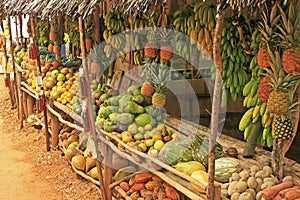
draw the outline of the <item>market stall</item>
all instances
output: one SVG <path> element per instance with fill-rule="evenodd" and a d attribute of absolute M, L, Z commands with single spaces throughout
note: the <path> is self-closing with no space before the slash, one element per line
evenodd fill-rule
<path fill-rule="evenodd" d="M 46 138 L 46 150 L 60 148 L 76 173 L 99 186 L 101 190 L 103 199 L 121 198 L 130 199 L 262 199 L 281 198 L 299 194 L 299 164 L 285 157 L 298 130 L 299 114 L 299 17 L 300 2 L 267 2 L 263 1 L 247 2 L 179 2 L 130 1 L 126 2 L 88 1 L 32 1 L 10 1 L 5 9 L 8 16 L 30 15 L 29 29 L 32 42 L 29 46 L 10 48 L 13 70 L 17 78 L 13 78 L 16 89 L 9 90 L 15 92 L 21 127 L 25 118 L 35 113 L 43 113 L 41 126 Z M 239 128 L 244 134 L 246 143 L 219 133 L 225 121 L 226 107 L 234 108 L 235 112 L 245 112 L 239 123 Z M 210 128 L 199 125 L 199 115 L 211 114 Z M 273 147 L 272 153 L 265 151 L 263 147 Z"/>

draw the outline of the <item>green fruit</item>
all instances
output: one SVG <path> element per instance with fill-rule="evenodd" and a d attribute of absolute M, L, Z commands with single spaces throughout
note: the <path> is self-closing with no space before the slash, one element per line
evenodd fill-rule
<path fill-rule="evenodd" d="M 153 128 L 151 124 L 148 124 L 143 128 L 147 131 L 149 131 Z"/>
<path fill-rule="evenodd" d="M 151 119 L 150 115 L 149 115 L 145 113 L 139 115 L 134 119 L 136 120 L 134 120 L 137 125 L 143 127 L 147 126 L 146 125 L 151 123 Z"/>
<path fill-rule="evenodd" d="M 148 155 L 152 157 L 157 157 L 158 155 L 158 150 L 156 149 L 151 149 L 148 151 Z"/>
<path fill-rule="evenodd" d="M 138 127 L 138 132 L 140 133 L 144 133 L 145 131 L 146 130 L 142 127 Z"/>
<path fill-rule="evenodd" d="M 51 72 L 51 76 L 55 78 L 58 76 L 59 72 L 58 70 L 54 70 Z"/>
<path fill-rule="evenodd" d="M 130 132 L 132 134 L 136 134 L 138 132 L 138 128 L 136 124 L 132 124 L 128 126 L 128 132 Z"/>
<path fill-rule="evenodd" d="M 143 140 L 144 139 L 144 135 L 142 133 L 138 133 L 134 135 L 134 139 L 137 141 Z"/>
<path fill-rule="evenodd" d="M 146 138 L 145 143 L 147 147 L 152 147 L 154 145 L 154 141 L 151 139 L 147 139 Z"/>
<path fill-rule="evenodd" d="M 159 150 L 161 150 L 165 143 L 161 140 L 156 140 L 158 141 L 155 141 L 154 145 L 154 149 Z"/>
<path fill-rule="evenodd" d="M 147 148 L 146 144 L 144 143 L 140 143 L 138 146 L 141 148 L 143 152 L 146 152 Z"/>
<path fill-rule="evenodd" d="M 130 133 L 126 131 L 125 131 L 121 133 L 122 141 L 126 143 L 131 142 L 133 139 Z"/>

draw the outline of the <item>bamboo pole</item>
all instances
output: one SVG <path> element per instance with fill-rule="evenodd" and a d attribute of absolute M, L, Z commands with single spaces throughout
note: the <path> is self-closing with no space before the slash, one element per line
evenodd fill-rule
<path fill-rule="evenodd" d="M 16 37 L 17 45 L 16 43 L 17 47 L 19 42 L 19 37 L 18 24 L 18 18 L 16 15 L 14 19 L 15 19 L 15 25 L 16 33 Z"/>
<path fill-rule="evenodd" d="M 209 199 L 213 199 L 215 198 L 214 194 L 215 194 L 214 182 L 215 170 L 215 148 L 216 140 L 218 132 L 218 123 L 220 104 L 221 93 L 222 83 L 222 60 L 220 50 L 220 46 L 221 36 L 224 18 L 224 10 L 217 18 L 216 24 L 215 33 L 213 44 L 213 53 L 214 61 L 216 68 L 216 77 L 215 81 L 213 99 L 212 106 L 211 129 L 211 131 L 209 135 L 209 165 L 208 169 L 209 179 L 207 190 L 207 198 Z"/>
<path fill-rule="evenodd" d="M 89 80 L 88 75 L 88 68 L 86 56 L 85 40 L 85 36 L 84 23 L 82 16 L 79 16 L 79 23 L 80 39 L 82 58 L 82 62 L 84 73 L 81 78 L 85 79 L 85 84 L 86 88 L 82 88 L 82 92 L 84 89 L 86 94 L 85 98 L 86 108 L 86 112 L 83 108 L 82 116 L 83 120 L 83 126 L 85 130 L 85 131 L 89 132 L 92 138 L 95 143 L 96 148 L 98 149 L 98 139 L 95 130 L 94 116 L 92 107 L 92 103 L 90 91 L 90 83 L 86 80 Z M 102 168 L 101 170 L 102 155 L 97 151 L 97 155 L 96 164 L 98 172 L 100 186 L 101 190 L 102 198 L 103 200 L 107 200 L 108 198 L 106 194 L 106 189 L 108 190 L 103 181 Z M 88 114 L 85 117 L 84 114 Z M 82 84 L 81 87 L 83 86 Z"/>
<path fill-rule="evenodd" d="M 41 96 L 40 94 L 41 101 L 40 101 L 43 111 L 44 120 L 45 128 L 46 147 L 46 151 L 48 151 L 50 150 L 49 141 L 50 137 L 48 127 L 48 121 L 46 105 L 46 98 L 43 90 L 43 86 L 42 83 L 41 83 L 37 83 L 38 86 L 40 84 L 41 90 Z M 31 13 L 30 17 L 31 29 L 32 34 L 33 42 L 36 48 L 37 56 L 37 64 L 39 72 L 39 78 L 41 82 L 42 73 L 41 68 L 41 66 L 39 52 L 37 38 L 35 32 L 35 18 Z"/>
<path fill-rule="evenodd" d="M 18 99 L 17 98 L 18 96 L 16 88 L 16 77 L 15 79 L 16 69 L 14 59 L 14 47 L 13 43 L 12 34 L 11 19 L 9 15 L 8 18 L 9 33 L 10 41 L 10 50 L 11 60 L 13 68 L 12 67 L 13 73 L 12 71 L 13 77 L 13 81 L 11 81 L 12 85 L 11 90 L 13 98 L 14 106 L 11 108 L 16 108 L 17 105 L 18 107 L 18 101 L 17 103 Z M 18 114 L 19 116 L 19 113 Z"/>
<path fill-rule="evenodd" d="M 4 56 L 5 63 L 4 68 L 6 70 L 4 70 L 6 74 L 6 79 L 9 79 L 9 74 L 7 72 L 7 68 L 8 60 L 7 55 L 6 42 L 4 38 L 3 48 Z M 11 102 L 11 106 L 12 108 L 14 104 L 12 94 L 12 90 L 11 92 L 10 88 L 8 88 L 10 100 Z M 4 23 L 3 19 L 1 19 L 3 21 L 0 24 L 1 26 L 1 28 L 4 32 Z"/>
<path fill-rule="evenodd" d="M 99 16 L 99 6 L 96 6 L 93 11 L 93 15 L 94 31 L 94 39 L 97 45 L 98 44 L 100 43 L 100 31 Z"/>
<path fill-rule="evenodd" d="M 23 47 L 24 42 L 23 44 L 23 31 L 22 33 L 23 29 L 23 25 L 22 14 L 19 14 L 18 16 L 19 20 L 20 34 L 21 44 Z"/>
<path fill-rule="evenodd" d="M 57 45 L 61 48 L 63 37 L 62 39 L 63 35 L 63 19 L 62 14 L 63 13 L 59 12 L 57 18 L 58 28 L 57 41 Z M 57 54 L 56 55 L 56 59 L 59 61 L 61 61 L 61 51 Z"/>

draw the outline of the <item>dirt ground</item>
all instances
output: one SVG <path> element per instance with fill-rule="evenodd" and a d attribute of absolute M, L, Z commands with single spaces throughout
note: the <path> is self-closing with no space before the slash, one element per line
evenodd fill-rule
<path fill-rule="evenodd" d="M 11 110 L 10 99 L 9 101 L 8 90 L 4 86 L 3 76 L 0 76 L 0 163 L 0 178 L 2 182 L 0 185 L 0 200 L 9 200 L 13 199 L 20 200 L 39 200 L 43 199 L 52 200 L 62 200 L 66 199 L 71 200 L 95 200 L 100 199 L 100 191 L 98 187 L 75 174 L 67 161 L 62 155 L 62 151 L 54 151 L 46 152 L 45 143 L 45 138 L 42 132 L 36 129 L 26 122 L 24 128 L 20 130 L 17 119 L 17 109 Z"/>

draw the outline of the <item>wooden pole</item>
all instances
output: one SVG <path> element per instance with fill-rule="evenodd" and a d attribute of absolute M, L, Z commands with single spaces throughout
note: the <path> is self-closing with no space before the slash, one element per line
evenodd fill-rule
<path fill-rule="evenodd" d="M 22 100 L 23 108 L 23 112 L 26 120 L 28 117 L 27 102 L 27 93 L 23 91 L 22 90 L 23 95 L 22 93 Z"/>
<path fill-rule="evenodd" d="M 63 37 L 63 19 L 61 11 L 60 13 L 59 11 L 57 19 L 58 27 L 58 32 L 57 43 L 60 48 L 61 48 Z M 59 61 L 61 61 L 61 51 L 57 54 L 56 55 L 56 59 Z"/>
<path fill-rule="evenodd" d="M 54 116 L 56 115 L 51 114 L 50 116 L 51 124 L 52 140 L 52 148 L 55 148 L 58 144 L 59 126 L 59 122 L 58 117 Z"/>
<path fill-rule="evenodd" d="M 24 42 L 23 44 L 24 41 L 23 40 L 23 31 L 22 33 L 23 29 L 23 25 L 22 14 L 19 14 L 18 16 L 19 20 L 20 34 L 21 44 L 23 47 Z"/>
<path fill-rule="evenodd" d="M 88 130 L 84 130 L 89 133 L 95 143 L 96 150 L 97 155 L 96 164 L 98 172 L 99 178 L 100 187 L 103 200 L 108 200 L 106 190 L 108 190 L 108 187 L 104 185 L 102 171 L 101 167 L 102 157 L 102 156 L 98 151 L 98 139 L 96 133 L 94 120 L 94 116 L 92 107 L 92 103 L 90 91 L 90 83 L 87 81 L 89 80 L 88 73 L 88 68 L 86 56 L 85 37 L 84 22 L 82 16 L 80 16 L 79 19 L 80 42 L 81 46 L 81 48 L 82 62 L 84 75 L 80 75 L 86 87 L 81 89 L 82 94 L 84 89 L 85 94 L 86 95 L 81 98 L 84 98 L 86 105 L 86 110 L 83 109 L 82 115 L 83 123 L 83 127 Z M 83 87 L 83 85 L 80 86 Z"/>
<path fill-rule="evenodd" d="M 50 149 L 49 143 L 50 135 L 48 129 L 48 124 L 47 111 L 45 103 L 46 103 L 45 100 L 46 98 L 43 90 L 42 79 L 42 75 L 40 59 L 39 51 L 38 46 L 37 38 L 35 32 L 35 17 L 31 14 L 30 16 L 31 28 L 33 43 L 36 48 L 37 60 L 37 64 L 39 72 L 39 82 L 37 82 L 37 86 L 38 84 L 41 88 L 41 94 L 39 95 L 41 99 L 40 102 L 41 106 L 43 110 L 44 121 L 45 129 L 46 147 L 46 151 L 49 151 Z"/>
<path fill-rule="evenodd" d="M 93 15 L 94 31 L 94 39 L 97 45 L 98 44 L 100 43 L 100 31 L 99 16 L 99 6 L 96 6 L 93 11 Z"/>
<path fill-rule="evenodd" d="M 214 61 L 216 68 L 216 76 L 214 88 L 213 100 L 212 107 L 211 128 L 211 132 L 209 135 L 209 165 L 208 169 L 209 179 L 207 190 L 207 198 L 210 199 L 215 199 L 214 177 L 215 175 L 215 148 L 216 140 L 218 132 L 218 123 L 220 104 L 221 93 L 222 83 L 222 60 L 220 50 L 220 46 L 221 36 L 224 18 L 224 13 L 221 13 L 217 18 L 215 33 L 215 35 L 213 43 L 213 53 Z"/>
<path fill-rule="evenodd" d="M 282 179 L 284 176 L 284 158 L 287 152 L 290 148 L 293 142 L 298 130 L 299 118 L 300 110 L 300 106 L 298 105 L 294 113 L 292 113 L 292 120 L 291 118 L 293 125 L 293 134 L 291 139 L 284 141 L 277 140 L 279 139 L 274 138 L 272 154 L 271 160 L 272 162 L 272 168 L 274 172 L 274 174 L 278 179 Z M 299 85 L 296 91 L 297 95 L 295 95 L 297 98 L 297 102 L 300 102 L 300 88 Z"/>
<path fill-rule="evenodd" d="M 6 74 L 6 79 L 9 79 L 9 74 L 7 72 L 8 60 L 7 55 L 6 42 L 4 38 L 3 48 L 4 58 L 5 63 L 4 68 L 4 70 Z M 10 86 L 8 89 L 9 93 L 9 95 L 11 103 L 11 107 L 15 106 L 14 105 L 14 103 L 11 88 L 10 90 Z M 3 21 L 0 24 L 1 26 L 1 28 L 4 32 L 4 23 L 3 19 L 1 19 Z"/>
<path fill-rule="evenodd" d="M 28 117 L 32 114 L 33 114 L 33 109 L 34 101 L 33 97 L 32 97 L 29 95 L 27 95 L 27 100 L 26 98 L 27 104 L 26 102 L 27 107 L 27 111 Z"/>
<path fill-rule="evenodd" d="M 18 98 L 17 100 L 18 94 L 16 88 L 16 77 L 15 79 L 16 69 L 14 59 L 14 46 L 13 42 L 12 33 L 11 20 L 9 15 L 8 18 L 9 33 L 11 34 L 9 34 L 10 40 L 10 50 L 11 60 L 13 68 L 12 71 L 13 69 L 12 75 L 13 73 L 13 81 L 11 81 L 12 85 L 12 91 L 11 91 L 13 95 L 11 96 L 13 96 L 14 104 L 13 108 L 16 108 L 16 104 L 18 107 Z M 19 113 L 18 114 L 19 116 Z"/>
<path fill-rule="evenodd" d="M 19 17 L 15 16 L 15 25 L 16 33 L 16 37 L 17 45 L 16 43 L 17 47 L 19 42 L 19 37 L 18 24 L 18 18 Z"/>

